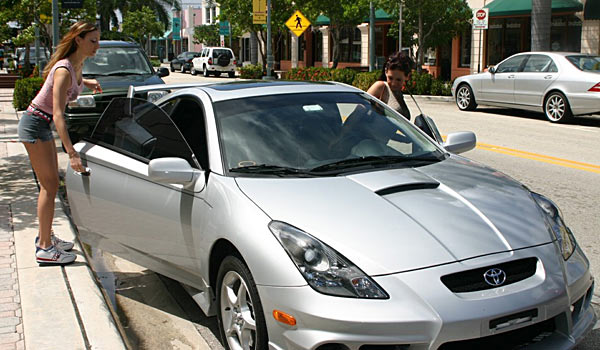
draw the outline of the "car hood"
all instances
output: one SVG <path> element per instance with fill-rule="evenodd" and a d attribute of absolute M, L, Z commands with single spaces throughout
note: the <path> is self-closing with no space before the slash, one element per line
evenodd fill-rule
<path fill-rule="evenodd" d="M 137 86 L 141 86 L 157 84 L 164 84 L 164 81 L 160 77 L 155 74 L 141 74 L 143 75 L 131 74 L 133 75 L 113 76 L 86 76 L 87 79 L 96 79 L 100 84 L 103 90 L 103 92 L 121 90 L 127 90 L 130 85 Z M 91 90 L 86 88 L 83 93 L 91 93 Z"/>
<path fill-rule="evenodd" d="M 461 157 L 453 156 L 447 160 L 434 164 L 416 168 L 390 169 L 337 177 L 311 178 L 253 178 L 243 177 L 235 179 L 241 190 L 272 219 L 282 221 L 305 231 L 336 250 L 370 275 L 386 274 L 424 268 L 494 253 L 510 251 L 553 241 L 542 213 L 526 188 L 502 173 Z"/>

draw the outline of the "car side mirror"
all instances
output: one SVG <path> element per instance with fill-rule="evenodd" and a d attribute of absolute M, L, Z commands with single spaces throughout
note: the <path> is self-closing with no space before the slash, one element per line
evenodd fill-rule
<path fill-rule="evenodd" d="M 496 68 L 495 66 L 491 66 L 488 68 L 488 72 L 492 73 L 490 74 L 495 74 L 496 72 Z"/>
<path fill-rule="evenodd" d="M 161 68 L 158 68 L 157 74 L 160 78 L 161 77 L 169 76 L 170 73 L 168 69 L 164 67 L 160 67 Z"/>
<path fill-rule="evenodd" d="M 425 133 L 429 136 L 440 145 L 444 142 L 435 123 L 431 117 L 421 114 L 419 114 L 415 119 L 414 124 Z"/>
<path fill-rule="evenodd" d="M 476 136 L 473 132 L 467 131 L 462 131 L 448 134 L 445 143 L 443 143 L 443 147 L 449 152 L 457 154 L 461 153 L 466 152 L 475 148 L 476 144 Z"/>
<path fill-rule="evenodd" d="M 165 157 L 151 160 L 148 165 L 148 175 L 151 180 L 162 183 L 169 184 L 182 184 L 185 188 L 192 187 L 198 178 L 203 178 L 204 172 L 193 168 L 185 159 L 174 157 Z M 202 182 L 202 186 L 195 186 L 198 191 L 202 189 L 204 184 Z"/>

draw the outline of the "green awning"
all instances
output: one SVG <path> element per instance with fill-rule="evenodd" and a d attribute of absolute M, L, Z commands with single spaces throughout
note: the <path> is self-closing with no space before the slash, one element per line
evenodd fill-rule
<path fill-rule="evenodd" d="M 587 0 L 585 4 L 584 15 L 584 19 L 587 20 L 599 20 L 600 18 L 600 0 Z"/>
<path fill-rule="evenodd" d="M 524 15 L 531 14 L 532 6 L 532 0 L 494 0 L 494 1 L 485 6 L 485 7 L 489 9 L 489 17 L 515 15 Z M 577 12 L 583 10 L 583 4 L 576 0 L 552 0 L 552 12 Z"/>
<path fill-rule="evenodd" d="M 392 20 L 392 16 L 388 14 L 388 13 L 381 9 L 377 9 L 375 12 L 375 20 L 376 22 L 383 21 L 387 21 Z M 316 26 L 329 25 L 330 23 L 330 18 L 324 15 L 318 15 L 317 19 L 313 25 Z M 369 18 L 367 15 L 367 17 L 363 19 L 363 22 L 369 22 Z"/>

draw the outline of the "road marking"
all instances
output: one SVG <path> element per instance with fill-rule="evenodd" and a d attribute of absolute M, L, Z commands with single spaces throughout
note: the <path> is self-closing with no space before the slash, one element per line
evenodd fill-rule
<path fill-rule="evenodd" d="M 538 154 L 530 152 L 518 150 L 500 146 L 482 143 L 478 143 L 476 148 L 503 154 L 539 161 L 557 165 L 600 174 L 600 165 L 596 165 L 592 164 L 569 160 L 546 155 Z"/>

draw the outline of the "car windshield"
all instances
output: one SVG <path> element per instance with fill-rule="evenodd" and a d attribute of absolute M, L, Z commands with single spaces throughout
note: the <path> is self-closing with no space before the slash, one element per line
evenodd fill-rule
<path fill-rule="evenodd" d="M 248 173 L 287 172 L 291 174 L 308 171 L 312 174 L 334 175 L 347 171 L 355 171 L 359 168 L 423 165 L 426 161 L 440 161 L 445 154 L 404 118 L 392 110 L 360 93 L 300 93 L 294 94 L 262 96 L 217 102 L 215 108 L 219 131 L 219 136 L 224 152 L 227 169 L 232 172 Z"/>
<path fill-rule="evenodd" d="M 95 56 L 86 59 L 83 68 L 83 76 L 136 75 L 153 74 L 152 69 L 147 60 L 143 52 L 138 47 L 100 47 L 97 51 Z"/>
<path fill-rule="evenodd" d="M 600 72 L 600 56 L 582 55 L 571 55 L 566 57 L 574 66 L 583 71 L 596 72 Z"/>

